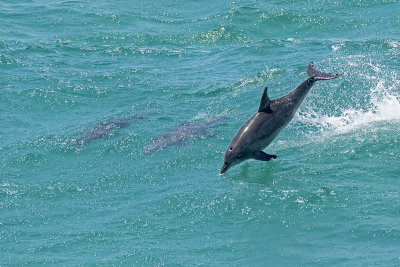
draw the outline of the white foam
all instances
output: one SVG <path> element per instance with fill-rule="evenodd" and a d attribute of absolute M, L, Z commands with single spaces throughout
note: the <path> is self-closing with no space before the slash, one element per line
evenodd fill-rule
<path fill-rule="evenodd" d="M 332 50 L 335 51 L 336 51 L 346 46 L 346 43 L 344 42 L 336 44 L 335 44 L 331 46 Z"/>
<path fill-rule="evenodd" d="M 388 45 L 393 48 L 396 48 L 400 46 L 400 42 L 398 41 L 387 41 Z"/>
<path fill-rule="evenodd" d="M 293 43 L 297 43 L 295 44 L 300 43 L 300 40 L 298 40 L 293 38 L 289 38 L 286 40 Z"/>
<path fill-rule="evenodd" d="M 314 108 L 312 110 L 311 108 L 302 113 L 297 116 L 298 122 L 316 127 L 319 131 L 329 135 L 332 134 L 339 134 L 366 129 L 369 131 L 375 127 L 370 127 L 370 125 L 377 122 L 400 123 L 400 95 L 399 91 L 400 87 L 400 82 L 397 78 L 397 76 L 394 72 L 382 78 L 382 71 L 379 67 L 375 66 L 373 68 L 375 75 L 359 74 L 359 78 L 363 78 L 371 81 L 375 81 L 376 86 L 371 87 L 369 94 L 366 96 L 369 100 L 369 104 L 363 107 L 354 108 L 354 107 L 343 110 L 339 116 L 318 113 L 319 111 Z"/>

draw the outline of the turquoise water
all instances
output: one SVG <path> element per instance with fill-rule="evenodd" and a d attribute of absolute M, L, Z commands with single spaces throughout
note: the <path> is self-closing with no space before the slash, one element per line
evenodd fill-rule
<path fill-rule="evenodd" d="M 400 266 L 400 146 L 399 141 L 400 111 L 400 3 L 395 1 L 222 1 L 58 1 L 0 1 L 0 265 L 130 265 L 317 266 Z M 239 127 L 257 110 L 263 88 L 268 85 L 270 98 L 279 97 L 290 91 L 307 78 L 306 67 L 312 60 L 320 70 L 345 73 L 338 79 L 318 82 L 304 101 L 293 121 L 265 151 L 280 156 L 273 162 L 247 161 L 231 169 L 223 176 L 218 175 L 226 148 Z M 227 116 L 226 120 L 200 134 L 150 153 L 142 153 L 155 137 L 172 131 L 185 121 L 198 125 L 219 116 Z M 117 127 L 83 145 L 77 145 L 76 137 L 101 122 L 141 115 L 147 115 L 126 127 Z"/>

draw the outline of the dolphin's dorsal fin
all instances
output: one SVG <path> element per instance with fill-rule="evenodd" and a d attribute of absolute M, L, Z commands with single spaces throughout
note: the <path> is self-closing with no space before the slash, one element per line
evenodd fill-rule
<path fill-rule="evenodd" d="M 268 87 L 265 87 L 261 100 L 260 105 L 258 111 L 259 112 L 264 112 L 269 114 L 273 112 L 270 107 L 271 101 L 268 96 L 267 91 Z"/>

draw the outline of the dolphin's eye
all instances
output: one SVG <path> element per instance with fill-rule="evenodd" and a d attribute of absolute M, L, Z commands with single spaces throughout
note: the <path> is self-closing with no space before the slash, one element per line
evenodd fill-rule
<path fill-rule="evenodd" d="M 232 151 L 233 149 L 234 148 L 230 147 L 229 150 Z"/>

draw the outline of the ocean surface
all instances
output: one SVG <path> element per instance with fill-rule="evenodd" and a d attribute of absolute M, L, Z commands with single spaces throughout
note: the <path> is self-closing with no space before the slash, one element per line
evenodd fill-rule
<path fill-rule="evenodd" d="M 374 1 L 247 1 L 241 0 L 87 1 L 2 0 L 0 8 L 0 266 L 49 264 L 67 266 L 89 265 L 160 266 L 400 266 L 400 4 L 398 0 Z M 264 86 L 269 86 L 269 96 L 273 99 L 288 93 L 307 78 L 306 67 L 311 60 L 322 71 L 344 74 L 336 80 L 317 82 L 291 122 L 265 151 L 279 156 L 272 162 L 249 160 L 232 168 L 225 175 L 218 175 L 227 146 L 241 125 L 257 111 Z"/>

